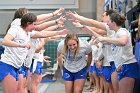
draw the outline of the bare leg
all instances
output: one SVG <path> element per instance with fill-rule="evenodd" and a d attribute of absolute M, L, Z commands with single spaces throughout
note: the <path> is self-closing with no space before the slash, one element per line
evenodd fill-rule
<path fill-rule="evenodd" d="M 28 74 L 26 83 L 27 85 L 27 90 L 30 91 L 31 89 L 31 74 L 32 74 L 28 69 Z"/>
<path fill-rule="evenodd" d="M 112 83 L 106 83 L 106 85 L 107 85 L 109 89 L 109 93 L 114 93 L 114 91 Z"/>
<path fill-rule="evenodd" d="M 94 80 L 91 72 L 89 72 L 89 78 L 90 76 L 89 85 L 87 88 L 87 90 L 93 89 L 92 88 L 93 80 Z"/>
<path fill-rule="evenodd" d="M 86 79 L 78 79 L 74 81 L 74 93 L 82 93 L 83 89 L 83 88 L 85 84 Z"/>
<path fill-rule="evenodd" d="M 118 81 L 119 83 L 118 79 L 118 75 L 116 71 L 114 71 L 111 76 L 112 86 L 113 84 L 114 93 L 118 93 L 119 85 Z"/>
<path fill-rule="evenodd" d="M 103 92 L 104 88 L 104 83 L 103 85 L 104 81 L 103 76 L 99 76 L 100 80 L 100 92 L 98 93 L 103 93 L 104 91 Z"/>
<path fill-rule="evenodd" d="M 9 74 L 2 80 L 2 85 L 3 93 L 18 93 L 17 90 L 17 85 L 18 83 L 14 77 Z M 14 85 L 13 86 L 13 84 L 14 84 Z"/>
<path fill-rule="evenodd" d="M 128 77 L 124 77 L 123 79 L 119 81 L 119 92 L 117 93 L 133 93 L 134 83 L 135 83 L 135 79 Z"/>
<path fill-rule="evenodd" d="M 65 85 L 65 90 L 66 92 L 64 93 L 75 93 L 73 92 L 74 90 L 73 81 L 64 81 Z"/>
<path fill-rule="evenodd" d="M 17 90 L 18 93 L 27 93 L 27 89 L 26 91 L 25 86 L 26 78 L 23 77 L 23 74 L 19 74 L 19 78 Z"/>
<path fill-rule="evenodd" d="M 97 92 L 98 93 L 100 90 L 99 77 L 97 76 L 95 71 L 94 70 L 93 75 L 95 80 L 96 88 L 92 93 L 96 93 Z"/>
<path fill-rule="evenodd" d="M 41 75 L 34 73 L 32 77 L 31 84 L 31 93 L 37 93 L 41 79 L 42 79 L 42 75 Z"/>

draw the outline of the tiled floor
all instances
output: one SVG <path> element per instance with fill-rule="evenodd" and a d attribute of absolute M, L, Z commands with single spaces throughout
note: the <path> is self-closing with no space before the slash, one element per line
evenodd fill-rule
<path fill-rule="evenodd" d="M 57 75 L 58 73 L 57 78 L 58 79 L 54 82 L 50 83 L 41 83 L 40 86 L 38 93 L 65 93 L 65 88 L 64 83 L 61 77 L 61 75 L 58 70 Z M 90 90 L 86 90 L 86 86 L 88 86 L 89 82 L 87 81 L 84 88 L 83 93 L 91 93 Z"/>
<path fill-rule="evenodd" d="M 57 75 L 58 73 L 57 78 L 58 79 L 54 82 L 49 83 L 51 82 L 48 83 L 41 83 L 39 88 L 38 93 L 65 93 L 65 87 L 63 81 L 61 77 L 61 72 L 60 74 L 58 70 Z M 87 87 L 85 87 L 83 92 L 84 93 L 92 93 L 90 91 L 85 89 Z M 0 93 L 3 93 L 1 89 L 1 82 L 0 85 Z M 86 82 L 85 86 L 86 86 L 87 86 L 89 82 Z"/>
<path fill-rule="evenodd" d="M 62 81 L 58 79 L 56 82 L 50 83 L 48 83 L 44 84 L 46 83 L 41 83 L 38 93 L 65 93 L 65 87 L 63 81 Z M 88 90 L 86 90 L 86 87 L 85 87 L 83 91 L 83 93 L 92 93 Z M 85 86 L 86 86 L 87 86 L 88 82 L 87 82 Z"/>

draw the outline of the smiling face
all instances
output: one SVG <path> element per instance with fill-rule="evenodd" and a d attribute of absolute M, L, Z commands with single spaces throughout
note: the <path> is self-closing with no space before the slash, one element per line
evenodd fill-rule
<path fill-rule="evenodd" d="M 64 42 L 64 51 L 63 52 L 65 53 L 69 50 L 74 53 L 75 58 L 79 52 L 79 41 L 78 36 L 74 33 L 70 33 L 66 35 Z"/>
<path fill-rule="evenodd" d="M 70 39 L 69 41 L 68 39 L 67 45 L 69 49 L 73 52 L 75 52 L 78 46 L 78 44 L 76 40 Z"/>

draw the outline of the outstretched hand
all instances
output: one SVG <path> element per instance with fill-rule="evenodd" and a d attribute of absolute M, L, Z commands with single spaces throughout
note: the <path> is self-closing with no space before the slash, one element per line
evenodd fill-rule
<path fill-rule="evenodd" d="M 79 28 L 83 28 L 83 25 L 79 22 L 72 22 L 75 27 Z"/>
<path fill-rule="evenodd" d="M 66 29 L 64 29 L 59 31 L 59 35 L 63 35 L 68 33 L 70 31 Z"/>
<path fill-rule="evenodd" d="M 61 17 L 57 19 L 56 22 L 59 28 L 65 27 L 64 26 L 64 21 L 66 20 L 65 16 L 59 16 Z"/>
<path fill-rule="evenodd" d="M 54 16 L 61 15 L 65 9 L 64 8 L 60 8 L 56 10 L 53 12 L 53 14 Z"/>
<path fill-rule="evenodd" d="M 70 11 L 65 13 L 67 14 L 66 15 L 71 18 L 67 19 L 69 20 L 72 21 L 77 21 L 77 17 L 78 15 L 74 10 L 74 13 Z"/>
<path fill-rule="evenodd" d="M 48 56 L 44 56 L 44 59 L 50 59 L 50 57 Z"/>

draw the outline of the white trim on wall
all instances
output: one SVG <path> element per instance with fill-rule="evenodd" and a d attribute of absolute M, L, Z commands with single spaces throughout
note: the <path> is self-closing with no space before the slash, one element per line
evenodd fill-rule
<path fill-rule="evenodd" d="M 79 4 L 78 0 L 9 0 L 11 1 L 7 0 L 0 0 L 0 9 L 15 9 L 23 7 L 25 7 L 29 9 L 56 9 L 62 7 L 66 8 L 67 9 L 72 9 L 79 8 Z"/>

